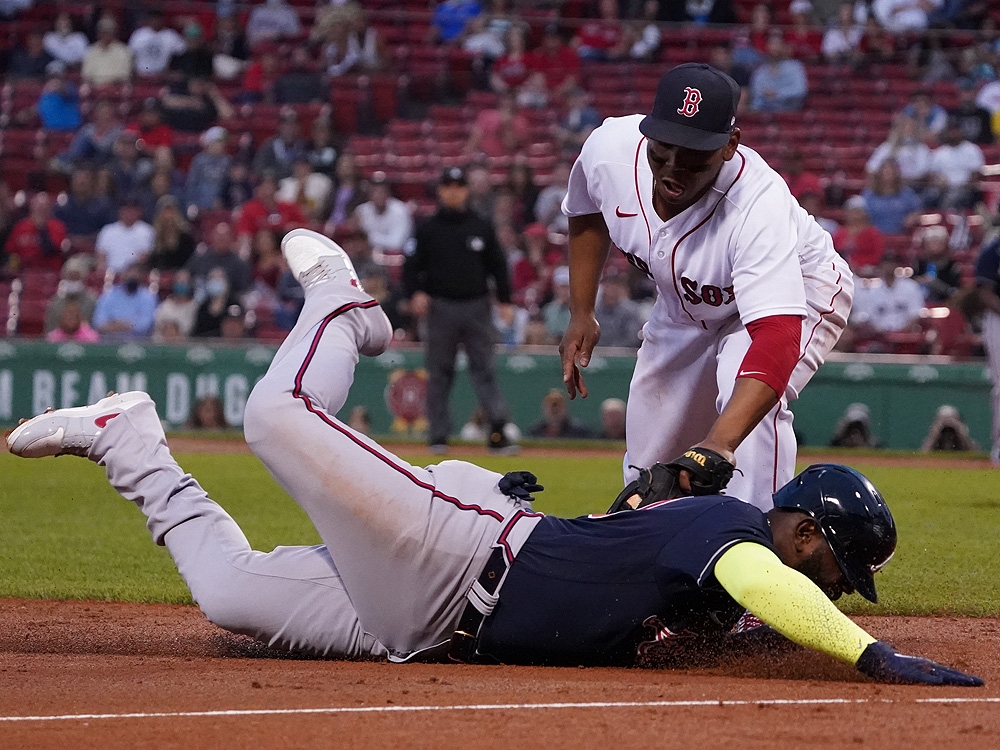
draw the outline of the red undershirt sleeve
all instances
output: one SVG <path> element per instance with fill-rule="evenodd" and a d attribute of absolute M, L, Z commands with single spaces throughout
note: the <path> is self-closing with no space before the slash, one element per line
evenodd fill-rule
<path fill-rule="evenodd" d="M 746 326 L 752 341 L 739 369 L 737 377 L 747 377 L 759 380 L 772 388 L 780 398 L 783 394 L 792 372 L 800 357 L 800 348 L 802 320 L 799 316 L 789 315 L 776 315 L 762 318 L 751 322 Z"/>

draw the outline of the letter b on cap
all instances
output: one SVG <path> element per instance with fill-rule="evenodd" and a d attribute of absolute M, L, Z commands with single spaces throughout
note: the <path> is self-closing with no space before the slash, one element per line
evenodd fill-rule
<path fill-rule="evenodd" d="M 702 100 L 702 95 L 699 89 L 691 87 L 685 87 L 685 98 L 681 107 L 676 110 L 678 114 L 688 117 L 692 117 L 698 113 L 700 104 Z"/>

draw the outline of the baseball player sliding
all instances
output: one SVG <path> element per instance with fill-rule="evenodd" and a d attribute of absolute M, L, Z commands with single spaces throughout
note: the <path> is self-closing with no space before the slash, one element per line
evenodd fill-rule
<path fill-rule="evenodd" d="M 281 648 L 317 654 L 417 659 L 552 664 L 629 664 L 691 636 L 723 637 L 746 607 L 793 641 L 823 651 L 882 681 L 979 686 L 982 680 L 924 659 L 904 656 L 865 633 L 829 601 L 854 589 L 875 600 L 873 572 L 886 563 L 895 548 L 896 528 L 882 498 L 865 478 L 840 466 L 814 466 L 776 495 L 776 507 L 766 514 L 748 504 L 720 495 L 658 502 L 641 486 L 642 509 L 574 519 L 550 518 L 532 510 L 531 493 L 541 489 L 527 471 L 501 475 L 459 460 L 421 468 L 406 463 L 334 417 L 345 403 L 359 355 L 377 356 L 389 343 L 392 331 L 380 307 L 361 288 L 347 255 L 327 238 L 301 228 L 286 235 L 281 247 L 306 296 L 301 317 L 249 398 L 245 415 L 245 435 L 253 451 L 309 516 L 324 544 L 310 547 L 279 547 L 267 554 L 253 551 L 236 523 L 171 457 L 152 399 L 140 392 L 113 395 L 90 406 L 50 411 L 24 422 L 7 436 L 10 452 L 28 458 L 68 454 L 84 456 L 105 467 L 110 484 L 142 510 L 154 541 L 167 547 L 201 610 L 217 625 Z"/>
<path fill-rule="evenodd" d="M 684 64 L 671 69 L 660 80 L 651 114 L 608 119 L 590 135 L 573 167 L 563 210 L 569 217 L 571 320 L 560 347 L 564 381 L 570 396 L 588 394 L 580 369 L 588 365 L 601 331 L 593 313 L 599 281 L 612 243 L 657 284 L 658 296 L 644 334 L 629 392 L 626 431 L 625 480 L 635 479 L 635 468 L 674 458 L 696 444 L 704 471 L 697 491 L 718 492 L 725 488 L 735 462 L 740 471 L 732 479 L 731 493 L 768 509 L 772 493 L 793 477 L 796 452 L 789 401 L 795 399 L 841 335 L 851 307 L 854 281 L 847 265 L 834 250 L 830 236 L 796 203 L 781 177 L 755 152 L 742 144 L 735 118 L 741 90 L 733 79 L 706 64 Z"/>

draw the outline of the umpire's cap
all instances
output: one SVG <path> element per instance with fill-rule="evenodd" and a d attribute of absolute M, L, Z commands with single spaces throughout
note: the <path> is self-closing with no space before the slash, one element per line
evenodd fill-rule
<path fill-rule="evenodd" d="M 873 575 L 890 560 L 895 550 L 897 535 L 895 524 L 885 500 L 868 479 L 851 468 L 836 464 L 815 464 L 806 469 L 775 493 L 773 497 L 775 507 L 802 511 L 815 519 L 829 544 L 841 570 L 852 586 L 868 600 L 876 603 L 877 597 Z"/>
<path fill-rule="evenodd" d="M 668 144 L 696 150 L 711 151 L 726 145 L 735 126 L 737 108 L 740 98 L 740 87 L 731 77 L 707 64 L 687 63 L 675 67 L 665 73 L 659 82 L 652 110 L 639 124 L 639 131 L 648 138 Z"/>

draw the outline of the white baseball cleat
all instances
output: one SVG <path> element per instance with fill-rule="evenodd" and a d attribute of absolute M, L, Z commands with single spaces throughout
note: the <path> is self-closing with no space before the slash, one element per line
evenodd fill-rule
<path fill-rule="evenodd" d="M 352 262 L 346 252 L 334 241 L 322 234 L 305 228 L 296 228 L 286 234 L 281 243 L 281 250 L 294 276 L 304 289 L 316 283 L 333 279 L 342 281 L 350 284 L 363 292 L 358 276 Z"/>
<path fill-rule="evenodd" d="M 121 394 L 113 394 L 89 406 L 66 408 L 48 411 L 22 423 L 6 437 L 9 452 L 27 458 L 66 455 L 88 457 L 91 446 L 109 422 L 123 412 L 141 403 L 153 403 L 145 392 L 129 392 Z"/>

